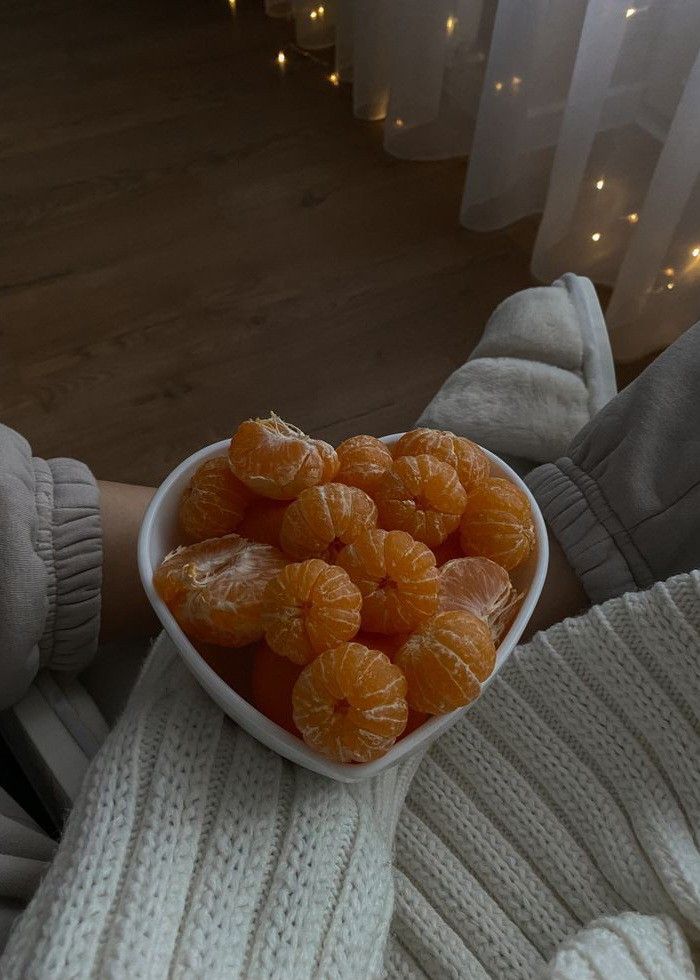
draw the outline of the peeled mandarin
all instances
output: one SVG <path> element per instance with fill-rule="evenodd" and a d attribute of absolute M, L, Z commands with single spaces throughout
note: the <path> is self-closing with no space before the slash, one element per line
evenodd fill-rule
<path fill-rule="evenodd" d="M 304 669 L 294 687 L 292 698 L 294 720 L 307 744 L 328 758 L 341 763 L 366 763 L 384 755 L 405 728 L 408 712 L 406 700 L 406 681 L 402 672 L 382 653 L 351 641 L 324 652 Z"/>
<path fill-rule="evenodd" d="M 460 540 L 464 555 L 486 557 L 496 562 L 509 572 L 529 556 L 534 547 L 535 533 L 528 500 L 519 488 L 507 480 L 499 478 L 490 478 L 479 486 L 469 495 L 460 523 Z"/>
<path fill-rule="evenodd" d="M 299 429 L 274 415 L 266 419 L 247 420 L 241 424 L 232 438 L 229 450 L 229 461 L 234 474 L 249 488 L 262 496 L 282 500 L 292 500 L 304 489 L 332 480 L 340 464 L 334 449 L 327 443 L 309 437 Z"/>
<path fill-rule="evenodd" d="M 404 434 L 394 447 L 394 458 L 424 454 L 429 454 L 454 467 L 464 488 L 469 492 L 489 476 L 490 466 L 488 458 L 482 449 L 471 441 L 447 431 L 423 428 L 419 428 Z"/>
<path fill-rule="evenodd" d="M 270 580 L 285 567 L 286 559 L 276 548 L 246 540 L 235 533 L 179 548 L 167 556 L 154 574 L 154 586 L 185 633 L 194 640 L 231 647 L 243 646 L 263 637 L 262 608 L 263 594 Z"/>
<path fill-rule="evenodd" d="M 341 548 L 355 540 L 361 531 L 369 527 L 377 527 L 377 507 L 373 500 L 361 489 L 338 483 L 330 483 L 319 487 L 313 487 L 303 491 L 289 506 L 282 521 L 280 539 L 283 550 L 291 557 L 298 560 L 313 557 L 319 557 L 332 562 Z"/>
<path fill-rule="evenodd" d="M 467 610 L 488 624 L 495 642 L 499 640 L 513 616 L 521 597 L 512 585 L 507 570 L 489 559 L 478 557 L 464 557 L 449 561 L 439 570 L 439 611 Z"/>
<path fill-rule="evenodd" d="M 413 710 L 430 714 L 444 714 L 466 705 L 478 697 L 482 684 L 494 670 L 496 652 L 490 630 L 486 623 L 463 609 L 437 613 L 412 634 L 396 655 L 395 662 L 404 672 L 408 686 L 407 700 Z"/>
<path fill-rule="evenodd" d="M 422 455 L 401 457 L 395 460 L 391 470 L 385 473 L 378 484 L 374 495 L 378 506 L 380 526 L 390 530 L 402 530 L 411 534 L 415 539 L 433 547 L 440 545 L 460 525 L 460 517 L 466 504 L 467 495 L 454 468 L 430 455 Z"/>
<path fill-rule="evenodd" d="M 319 559 L 311 559 L 298 563 L 288 565 L 269 582 L 265 591 L 263 619 L 265 635 L 268 645 L 278 654 L 298 664 L 305 664 L 323 651 L 353 638 L 359 630 L 362 599 L 360 592 L 343 569 L 330 565 Z"/>
<path fill-rule="evenodd" d="M 374 436 L 359 435 L 346 439 L 336 449 L 340 465 L 336 480 L 341 483 L 357 487 L 371 494 L 378 481 L 386 470 L 390 469 L 393 461 L 389 447 Z"/>
<path fill-rule="evenodd" d="M 434 555 L 424 544 L 416 541 L 404 531 L 365 530 L 353 544 L 347 546 L 338 554 L 338 564 L 345 569 L 362 594 L 362 626 L 365 631 L 387 634 L 409 632 L 437 610 L 438 578 Z"/>
<path fill-rule="evenodd" d="M 199 541 L 228 534 L 236 530 L 252 497 L 251 491 L 234 476 L 225 455 L 204 461 L 196 471 L 182 497 L 179 512 L 179 523 L 186 537 L 192 541 Z"/>

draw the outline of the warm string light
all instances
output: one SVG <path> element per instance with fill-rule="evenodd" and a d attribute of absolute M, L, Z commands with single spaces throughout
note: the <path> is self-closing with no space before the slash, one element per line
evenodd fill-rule
<path fill-rule="evenodd" d="M 691 257 L 696 258 L 700 257 L 700 247 L 696 246 L 691 251 Z"/>
<path fill-rule="evenodd" d="M 625 14 L 626 19 L 630 19 L 632 17 L 638 12 L 637 8 L 633 7 L 630 7 L 626 9 Z"/>
<path fill-rule="evenodd" d="M 316 10 L 312 10 L 309 15 L 310 19 L 313 20 L 317 19 L 318 15 L 318 13 Z"/>
<path fill-rule="evenodd" d="M 325 12 L 325 7 L 321 5 L 314 9 L 310 11 L 309 16 L 311 20 L 315 20 L 319 18 L 324 16 Z"/>
<path fill-rule="evenodd" d="M 601 233 L 599 232 L 594 232 L 591 236 L 592 241 L 597 243 L 601 238 Z"/>
<path fill-rule="evenodd" d="M 667 290 L 671 290 L 673 289 L 675 285 L 674 282 L 668 282 L 666 285 Z"/>
<path fill-rule="evenodd" d="M 448 36 L 452 36 L 454 32 L 457 22 L 455 16 L 449 15 L 446 21 L 446 29 Z"/>
<path fill-rule="evenodd" d="M 601 190 L 603 189 L 605 185 L 605 181 L 601 178 L 596 182 L 595 186 L 597 190 Z"/>
<path fill-rule="evenodd" d="M 672 277 L 675 275 L 675 271 L 673 267 L 668 267 L 663 270 L 664 275 L 668 277 Z"/>
<path fill-rule="evenodd" d="M 278 66 L 283 67 L 286 63 L 286 56 L 283 51 L 279 51 L 276 59 Z"/>
<path fill-rule="evenodd" d="M 328 77 L 328 81 L 333 85 L 337 87 L 340 83 L 340 75 L 336 72 L 332 72 Z"/>
<path fill-rule="evenodd" d="M 513 88 L 517 89 L 522 82 L 522 78 L 518 76 L 513 76 L 512 80 L 512 84 Z"/>
<path fill-rule="evenodd" d="M 637 212 L 632 212 L 626 216 L 628 223 L 634 224 L 638 222 L 639 216 Z"/>
<path fill-rule="evenodd" d="M 501 91 L 503 87 L 503 83 L 501 81 L 497 81 L 494 85 L 495 90 L 497 91 Z"/>
<path fill-rule="evenodd" d="M 396 118 L 394 122 L 395 128 L 399 129 L 404 127 L 404 122 L 402 118 Z"/>

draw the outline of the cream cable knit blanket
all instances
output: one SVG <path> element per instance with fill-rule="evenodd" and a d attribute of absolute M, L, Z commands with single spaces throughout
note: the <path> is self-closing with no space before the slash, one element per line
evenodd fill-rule
<path fill-rule="evenodd" d="M 364 980 L 386 970 L 391 978 L 557 978 L 561 980 L 683 980 L 695 976 L 685 936 L 696 937 L 700 920 L 700 579 L 696 572 L 595 608 L 583 617 L 555 626 L 516 653 L 482 701 L 429 750 L 401 807 L 416 762 L 353 790 L 324 780 L 279 759 L 224 719 L 180 665 L 166 639 L 159 640 L 125 713 L 89 772 L 53 865 L 11 939 L 0 968 L 3 980 L 34 978 L 341 978 Z M 393 871 L 390 848 L 397 817 Z"/>

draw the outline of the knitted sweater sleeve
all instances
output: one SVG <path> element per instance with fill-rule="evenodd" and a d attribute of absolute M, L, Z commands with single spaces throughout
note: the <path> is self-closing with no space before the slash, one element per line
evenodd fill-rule
<path fill-rule="evenodd" d="M 0 425 L 0 710 L 20 699 L 41 667 L 75 672 L 85 666 L 96 650 L 99 625 L 102 550 L 97 485 L 87 466 L 73 459 L 43 460 L 33 456 L 27 441 L 7 426 Z"/>
<path fill-rule="evenodd" d="M 700 928 L 700 800 L 698 716 L 700 712 L 700 577 L 686 574 L 644 593 L 615 599 L 579 618 L 554 627 L 517 651 L 482 700 L 430 749 L 401 804 L 416 762 L 353 788 L 318 777 L 279 758 L 230 723 L 189 676 L 166 637 L 159 640 L 121 719 L 92 763 L 53 864 L 9 942 L 0 966 L 3 980 L 52 977 L 237 978 L 348 978 L 448 977 L 528 980 L 548 974 L 558 980 L 680 980 L 689 953 L 680 929 Z"/>

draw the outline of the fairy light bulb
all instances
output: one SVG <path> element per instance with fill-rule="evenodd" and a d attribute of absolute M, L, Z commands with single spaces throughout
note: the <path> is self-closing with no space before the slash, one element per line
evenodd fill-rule
<path fill-rule="evenodd" d="M 279 51 L 276 59 L 279 66 L 283 67 L 286 63 L 286 56 L 283 51 Z"/>
<path fill-rule="evenodd" d="M 594 232 L 591 236 L 592 241 L 597 243 L 601 238 L 601 233 L 599 232 Z"/>
<path fill-rule="evenodd" d="M 630 19 L 632 17 L 638 12 L 636 7 L 630 7 L 626 9 L 625 14 L 626 19 Z"/>
<path fill-rule="evenodd" d="M 671 290 L 673 289 L 675 285 L 674 282 L 668 282 L 666 285 L 667 290 Z"/>
<path fill-rule="evenodd" d="M 328 77 L 329 82 L 333 85 L 337 87 L 340 83 L 340 75 L 336 72 L 332 72 Z"/>
<path fill-rule="evenodd" d="M 696 258 L 700 257 L 700 247 L 696 246 L 691 251 L 691 257 Z"/>
<path fill-rule="evenodd" d="M 446 21 L 446 29 L 448 36 L 452 36 L 454 32 L 456 25 L 456 19 L 453 15 L 449 15 Z"/>
<path fill-rule="evenodd" d="M 597 190 L 601 190 L 603 189 L 605 185 L 605 181 L 601 178 L 596 182 L 595 186 Z"/>
<path fill-rule="evenodd" d="M 503 83 L 501 81 L 497 81 L 494 85 L 495 90 L 497 91 L 501 91 L 503 87 Z"/>
<path fill-rule="evenodd" d="M 639 218 L 639 217 L 638 213 L 634 212 L 627 214 L 627 219 L 629 223 L 634 224 L 638 222 Z"/>
<path fill-rule="evenodd" d="M 668 267 L 663 270 L 664 275 L 668 277 L 672 277 L 675 275 L 675 271 L 673 267 Z"/>
<path fill-rule="evenodd" d="M 404 120 L 401 118 L 396 118 L 394 122 L 395 128 L 399 129 L 404 127 Z"/>
<path fill-rule="evenodd" d="M 324 16 L 325 12 L 325 7 L 322 5 L 317 8 L 318 15 L 320 16 Z"/>
<path fill-rule="evenodd" d="M 309 15 L 310 19 L 312 20 L 316 20 L 318 16 L 318 12 L 316 10 L 312 10 Z"/>

